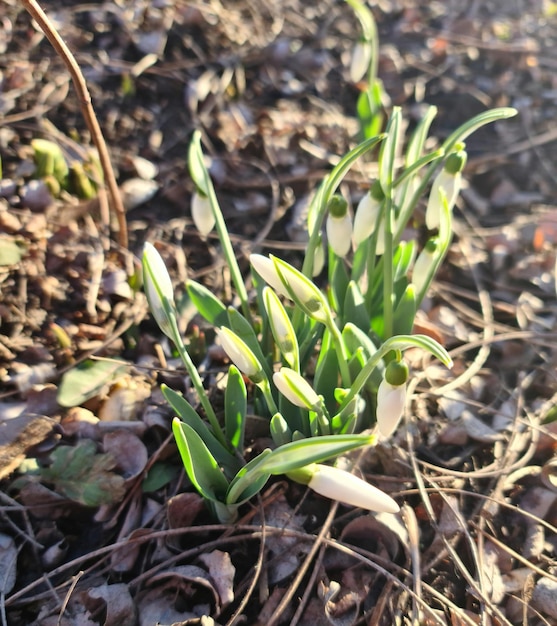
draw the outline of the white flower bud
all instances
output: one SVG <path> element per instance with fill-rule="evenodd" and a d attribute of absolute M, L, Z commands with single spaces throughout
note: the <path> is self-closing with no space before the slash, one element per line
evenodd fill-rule
<path fill-rule="evenodd" d="M 348 212 L 342 217 L 338 218 L 329 214 L 326 223 L 326 231 L 329 244 L 335 254 L 343 259 L 350 250 L 352 230 L 352 220 Z"/>
<path fill-rule="evenodd" d="M 417 258 L 412 273 L 412 282 L 417 293 L 420 293 L 429 277 L 430 272 L 432 265 L 435 261 L 438 244 L 437 238 L 431 238 L 426 244 L 426 245 Z"/>
<path fill-rule="evenodd" d="M 365 40 L 357 41 L 353 49 L 350 67 L 350 79 L 353 83 L 357 83 L 363 79 L 369 68 L 372 54 L 372 47 L 370 42 Z"/>
<path fill-rule="evenodd" d="M 295 370 L 299 370 L 298 344 L 296 335 L 289 317 L 287 313 L 275 292 L 271 289 L 267 287 L 263 289 L 263 300 L 271 328 L 274 339 L 282 354 L 290 366 Z"/>
<path fill-rule="evenodd" d="M 379 431 L 386 439 L 395 431 L 402 416 L 404 410 L 406 399 L 406 384 L 398 385 L 393 385 L 384 379 L 380 383 L 377 394 L 377 423 Z"/>
<path fill-rule="evenodd" d="M 286 367 L 282 367 L 280 371 L 273 374 L 273 381 L 280 393 L 296 406 L 310 410 L 313 410 L 321 404 L 321 400 L 308 382 L 299 374 L 295 371 Z"/>
<path fill-rule="evenodd" d="M 258 378 L 262 370 L 262 367 L 259 361 L 247 344 L 231 330 L 225 327 L 222 327 L 216 331 L 223 348 L 230 359 L 236 366 L 239 370 L 251 379 Z"/>
<path fill-rule="evenodd" d="M 272 257 L 276 270 L 287 289 L 289 298 L 293 299 L 308 316 L 324 324 L 328 324 L 331 320 L 331 313 L 325 298 L 323 294 L 315 284 L 302 273 L 284 261 L 275 257 Z"/>
<path fill-rule="evenodd" d="M 400 510 L 398 505 L 390 496 L 356 476 L 343 470 L 326 465 L 316 464 L 313 474 L 309 481 L 308 486 L 313 490 L 321 495 L 340 502 L 372 511 L 391 513 L 396 513 Z"/>
<path fill-rule="evenodd" d="M 173 288 L 170 276 L 162 258 L 156 248 L 148 242 L 144 244 L 142 259 L 144 291 L 146 295 L 149 305 L 152 314 L 159 327 L 168 337 L 172 339 L 172 333 L 167 311 L 164 306 L 165 301 L 172 310 L 175 308 Z"/>
<path fill-rule="evenodd" d="M 212 210 L 210 201 L 208 197 L 199 193 L 197 191 L 193 193 L 191 201 L 191 212 L 192 218 L 197 229 L 201 235 L 206 236 L 214 228 L 215 222 L 215 218 Z"/>
<path fill-rule="evenodd" d="M 386 438 L 390 436 L 395 430 L 402 416 L 404 410 L 406 398 L 406 384 L 408 377 L 408 365 L 402 360 L 393 360 L 388 365 L 385 371 L 383 379 L 378 389 L 377 396 L 377 410 L 376 415 L 378 428 L 381 434 Z"/>
<path fill-rule="evenodd" d="M 467 157 L 463 144 L 457 144 L 457 150 L 448 156 L 443 168 L 433 181 L 432 186 L 428 200 L 425 219 L 427 228 L 431 230 L 440 226 L 443 204 L 446 200 L 449 211 L 452 211 L 458 194 L 462 185 L 462 172 L 465 166 Z"/>
<path fill-rule="evenodd" d="M 342 196 L 335 194 L 331 198 L 328 204 L 328 215 L 326 225 L 327 236 L 329 245 L 335 254 L 341 258 L 345 257 L 350 249 L 352 230 L 352 220 L 348 210 L 347 202 Z"/>
<path fill-rule="evenodd" d="M 268 285 L 269 285 L 279 294 L 289 298 L 291 298 L 277 271 L 273 260 L 260 254 L 250 254 L 250 262 L 252 266 Z"/>

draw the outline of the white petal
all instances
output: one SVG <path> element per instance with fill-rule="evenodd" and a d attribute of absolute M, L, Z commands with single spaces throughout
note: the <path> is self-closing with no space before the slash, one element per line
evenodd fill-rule
<path fill-rule="evenodd" d="M 286 297 L 290 298 L 287 290 L 277 272 L 273 261 L 269 258 L 259 254 L 250 254 L 250 262 L 252 266 L 263 279 L 269 285 L 278 293 Z"/>
<path fill-rule="evenodd" d="M 330 214 L 328 215 L 326 225 L 327 236 L 329 244 L 335 254 L 343 259 L 350 249 L 352 232 L 352 220 L 348 212 L 342 217 L 338 218 L 334 217 Z"/>
<path fill-rule="evenodd" d="M 406 384 L 395 386 L 383 379 L 380 384 L 377 394 L 377 424 L 380 432 L 386 439 L 395 431 L 402 416 L 404 410 L 406 398 Z"/>
<path fill-rule="evenodd" d="M 321 402 L 319 397 L 308 382 L 299 374 L 295 371 L 284 366 L 280 371 L 273 374 L 273 382 L 282 395 L 295 405 L 302 408 L 311 409 Z"/>
<path fill-rule="evenodd" d="M 223 348 L 228 356 L 241 372 L 250 377 L 254 376 L 261 371 L 261 366 L 249 347 L 236 335 L 229 329 L 225 327 L 216 330 Z"/>
<path fill-rule="evenodd" d="M 376 228 L 380 209 L 381 203 L 374 199 L 368 191 L 362 198 L 359 203 L 355 213 L 352 237 L 354 244 L 355 249 L 365 240 L 369 238 Z"/>
<path fill-rule="evenodd" d="M 194 192 L 191 202 L 191 210 L 192 218 L 197 229 L 200 233 L 205 236 L 214 228 L 215 220 L 209 199 L 208 197 L 202 196 L 198 193 Z"/>
<path fill-rule="evenodd" d="M 308 485 L 311 489 L 324 496 L 343 503 L 373 511 L 395 513 L 399 512 L 399 506 L 390 496 L 363 480 L 341 469 L 319 464 Z"/>

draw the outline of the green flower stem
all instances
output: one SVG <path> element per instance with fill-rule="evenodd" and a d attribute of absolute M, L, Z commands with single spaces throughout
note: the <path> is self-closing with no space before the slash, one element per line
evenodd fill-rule
<path fill-rule="evenodd" d="M 266 403 L 270 413 L 274 415 L 280 412 L 279 411 L 272 394 L 270 386 L 268 379 L 264 376 L 263 380 L 256 384 L 263 394 Z"/>
<path fill-rule="evenodd" d="M 229 449 L 229 445 L 224 435 L 213 408 L 209 400 L 198 372 L 184 344 L 179 331 L 175 311 L 166 298 L 163 298 L 163 305 L 169 323 L 172 336 L 172 340 L 189 375 L 215 436 L 226 449 Z"/>
<path fill-rule="evenodd" d="M 385 239 L 385 251 L 383 255 L 383 309 L 384 325 L 383 338 L 387 339 L 391 337 L 393 333 L 393 327 L 394 285 L 393 277 L 394 273 L 393 262 L 393 206 L 392 193 L 385 198 L 385 229 L 384 233 Z"/>

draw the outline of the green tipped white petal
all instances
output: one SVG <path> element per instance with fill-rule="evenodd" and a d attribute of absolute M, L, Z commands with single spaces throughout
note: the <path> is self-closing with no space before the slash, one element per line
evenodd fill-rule
<path fill-rule="evenodd" d="M 252 266 L 268 285 L 270 285 L 279 294 L 289 298 L 290 296 L 277 271 L 273 260 L 260 254 L 250 254 L 250 262 Z"/>
<path fill-rule="evenodd" d="M 215 227 L 215 219 L 209 198 L 197 192 L 194 192 L 191 201 L 191 213 L 193 221 L 198 231 L 205 236 Z"/>
<path fill-rule="evenodd" d="M 275 257 L 271 257 L 278 274 L 288 292 L 288 296 L 295 301 L 298 306 L 310 317 L 326 325 L 330 323 L 332 318 L 330 310 L 323 294 L 315 284 L 302 273 L 284 261 Z"/>
<path fill-rule="evenodd" d="M 173 336 L 168 316 L 168 309 L 174 309 L 174 294 L 171 279 L 165 264 L 157 249 L 148 242 L 144 244 L 142 259 L 144 290 L 148 301 L 151 312 L 162 332 L 163 332 L 172 340 Z M 167 305 L 165 309 L 165 300 Z"/>
<path fill-rule="evenodd" d="M 433 182 L 428 200 L 425 217 L 426 226 L 430 230 L 440 227 L 443 202 L 446 201 L 450 211 L 453 208 L 462 185 L 462 177 L 461 172 L 451 173 L 444 169 L 436 176 Z"/>
<path fill-rule="evenodd" d="M 217 334 L 223 348 L 230 359 L 240 371 L 250 378 L 256 377 L 262 372 L 262 367 L 259 361 L 245 342 L 232 331 L 224 326 L 217 330 Z"/>
<path fill-rule="evenodd" d="M 279 392 L 295 405 L 310 410 L 314 409 L 321 404 L 321 399 L 306 380 L 299 374 L 295 371 L 284 366 L 279 372 L 274 373 L 273 377 L 273 381 Z"/>
<path fill-rule="evenodd" d="M 398 504 L 387 494 L 363 480 L 341 469 L 325 465 L 317 464 L 308 485 L 313 490 L 321 495 L 346 504 L 376 512 L 396 513 L 400 511 Z"/>
<path fill-rule="evenodd" d="M 351 246 L 352 226 L 352 219 L 348 211 L 341 217 L 334 217 L 330 212 L 327 218 L 326 227 L 327 236 L 329 245 L 335 254 L 343 259 L 349 251 Z"/>
<path fill-rule="evenodd" d="M 280 300 L 276 294 L 272 289 L 265 287 L 263 291 L 263 301 L 274 339 L 281 353 L 291 368 L 297 371 L 299 370 L 299 353 L 297 337 L 289 317 Z"/>

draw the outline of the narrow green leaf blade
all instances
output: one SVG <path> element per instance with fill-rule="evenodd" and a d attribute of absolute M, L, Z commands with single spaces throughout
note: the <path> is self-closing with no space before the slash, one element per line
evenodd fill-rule
<path fill-rule="evenodd" d="M 225 394 L 225 432 L 227 440 L 231 442 L 232 446 L 241 454 L 243 453 L 245 428 L 247 408 L 247 398 L 246 387 L 242 376 L 239 370 L 233 364 L 229 367 L 227 384 Z"/>
<path fill-rule="evenodd" d="M 204 498 L 213 501 L 224 502 L 228 486 L 228 482 L 218 464 L 197 432 L 188 425 L 175 418 L 172 423 L 172 430 L 187 474 L 193 485 Z"/>

